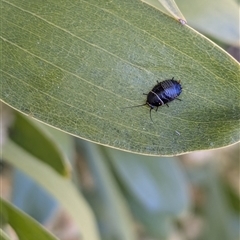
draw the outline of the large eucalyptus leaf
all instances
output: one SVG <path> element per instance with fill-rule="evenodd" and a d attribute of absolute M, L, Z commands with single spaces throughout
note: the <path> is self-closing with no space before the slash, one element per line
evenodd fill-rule
<path fill-rule="evenodd" d="M 239 69 L 238 63 L 217 46 L 189 27 L 185 26 L 154 8 L 138 0 L 92 0 L 86 1 L 76 0 L 54 1 L 13 0 L 7 1 L 2 0 L 1 4 L 2 8 L 1 45 L 1 99 L 16 109 L 46 123 L 85 139 L 124 150 L 153 155 L 171 155 L 201 149 L 215 148 L 234 143 L 239 140 L 239 83 L 238 79 Z M 158 80 L 173 78 L 181 81 L 183 92 L 181 96 L 182 102 L 175 101 L 168 107 L 161 107 L 157 113 L 153 112 L 153 123 L 149 117 L 149 111 L 147 107 L 124 109 L 124 107 L 146 103 L 146 97 L 141 93 L 148 93 Z"/>

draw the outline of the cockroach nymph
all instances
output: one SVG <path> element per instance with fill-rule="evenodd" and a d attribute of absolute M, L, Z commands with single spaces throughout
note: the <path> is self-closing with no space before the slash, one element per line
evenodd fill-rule
<path fill-rule="evenodd" d="M 163 105 L 167 105 L 169 108 L 168 103 L 174 100 L 175 99 L 182 100 L 177 97 L 181 94 L 182 90 L 182 87 L 179 81 L 174 80 L 174 76 L 172 79 L 161 81 L 163 82 L 157 82 L 157 83 L 149 93 L 144 93 L 142 94 L 147 95 L 147 99 L 145 104 L 127 107 L 127 108 L 138 107 L 142 106 L 147 105 L 150 107 L 150 118 L 152 121 L 151 113 L 152 109 L 158 110 L 158 106 L 159 107 Z"/>

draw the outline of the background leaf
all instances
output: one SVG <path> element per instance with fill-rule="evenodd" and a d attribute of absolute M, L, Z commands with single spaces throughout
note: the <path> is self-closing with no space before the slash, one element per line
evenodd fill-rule
<path fill-rule="evenodd" d="M 184 23 L 186 23 L 186 20 L 181 12 L 178 7 L 174 0 L 158 0 L 167 11 L 178 20 L 184 20 Z M 146 1 L 148 4 L 148 0 Z"/>
<path fill-rule="evenodd" d="M 187 4 L 187 2 L 183 0 L 177 0 L 177 3 L 181 10 L 186 16 L 187 20 L 189 20 L 189 24 L 203 33 L 213 37 L 219 41 L 225 42 L 227 44 L 235 46 L 240 48 L 239 35 L 239 4 L 234 0 L 213 0 L 209 1 L 205 0 L 201 1 L 202 2 L 195 0 L 191 1 L 191 4 Z"/>
<path fill-rule="evenodd" d="M 236 226 L 236 222 L 239 224 L 239 216 L 235 215 L 238 220 L 235 222 L 232 215 L 233 215 L 227 203 L 226 195 L 222 191 L 219 179 L 217 179 L 216 170 L 212 169 L 206 169 L 206 181 L 210 183 L 206 186 L 209 194 L 208 195 L 206 201 L 207 204 L 203 210 L 203 214 L 206 214 L 206 224 L 205 231 L 203 234 L 202 239 L 207 240 L 226 240 L 224 239 L 234 240 L 239 238 L 239 231 L 237 231 L 233 228 Z M 237 229 L 239 230 L 239 225 Z M 236 236 L 236 232 L 238 233 Z"/>
<path fill-rule="evenodd" d="M 94 217 L 91 210 L 85 200 L 77 190 L 69 179 L 64 178 L 58 174 L 51 168 L 45 164 L 38 160 L 32 155 L 25 151 L 13 142 L 9 140 L 4 146 L 3 153 L 3 158 L 14 166 L 21 170 L 27 174 L 35 180 L 56 198 L 59 202 L 65 208 L 75 221 L 81 231 L 82 238 L 85 240 L 86 239 L 98 240 L 99 239 Z"/>
<path fill-rule="evenodd" d="M 53 126 L 88 140 L 128 151 L 154 155 L 171 155 L 201 149 L 215 148 L 235 143 L 239 140 L 239 89 L 238 78 L 239 66 L 237 62 L 214 44 L 187 26 L 183 26 L 175 20 L 146 4 L 136 0 L 93 1 L 56 1 L 40 2 L 26 0 L 20 1 L 12 0 L 7 2 L 1 0 L 2 12 L 1 51 L 2 90 L 0 94 L 3 101 L 15 108 Z M 180 79 L 183 87 L 182 102 L 174 101 L 169 108 L 163 107 L 153 116 L 154 124 L 149 120 L 149 108 L 122 109 L 125 107 L 144 103 L 147 99 L 141 94 L 149 92 L 158 80 L 173 78 Z"/>
<path fill-rule="evenodd" d="M 12 205 L 6 201 L 1 198 L 0 197 L 0 201 L 1 209 L 0 207 L 1 217 L 5 216 L 4 217 L 11 226 L 15 231 L 17 234 L 19 238 L 19 240 L 35 240 L 37 235 L 38 239 L 53 240 L 58 240 L 53 235 L 46 230 L 38 223 L 23 212 L 16 208 Z"/>
<path fill-rule="evenodd" d="M 120 151 L 106 149 L 114 166 L 114 168 L 125 187 L 125 191 L 142 207 L 155 214 L 162 212 L 172 215 L 177 215 L 187 208 L 189 203 L 188 187 L 184 176 L 178 163 L 175 158 L 160 158 L 154 157 L 150 158 L 147 156 L 140 156 L 135 154 L 131 154 Z"/>
<path fill-rule="evenodd" d="M 126 201 L 121 191 L 120 190 L 111 170 L 111 168 L 106 160 L 105 148 L 95 144 L 80 140 L 78 140 L 77 143 L 80 154 L 83 155 L 93 179 L 93 187 L 89 189 L 84 189 L 85 196 L 93 209 L 99 224 L 99 228 L 102 234 L 102 239 L 107 240 L 118 239 L 131 240 L 136 239 L 136 233 L 134 229 L 134 223 L 131 212 L 130 212 Z"/>
<path fill-rule="evenodd" d="M 179 164 L 175 158 L 161 158 L 136 155 L 106 148 L 105 151 L 106 151 L 113 166 L 114 171 L 123 189 L 124 195 L 128 201 L 135 216 L 147 229 L 149 235 L 157 239 L 167 239 L 174 228 L 173 219 L 175 219 L 189 208 L 190 198 L 187 181 Z"/>
<path fill-rule="evenodd" d="M 234 0 L 202 0 L 204 1 L 192 0 L 190 4 L 188 1 L 182 0 L 175 0 L 178 6 L 186 18 L 189 25 L 195 28 L 201 32 L 210 36 L 217 40 L 227 44 L 239 47 L 239 3 Z M 159 2 L 159 0 L 145 0 L 145 2 L 165 12 L 165 10 Z"/>
<path fill-rule="evenodd" d="M 67 163 L 65 157 L 56 144 L 50 136 L 47 131 L 44 131 L 40 124 L 16 112 L 14 124 L 11 126 L 10 133 L 10 137 L 14 142 L 34 156 L 38 159 L 49 165 L 59 173 L 65 176 L 69 175 L 70 167 Z"/>
<path fill-rule="evenodd" d="M 7 234 L 1 229 L 0 230 L 0 240 L 11 240 Z"/>

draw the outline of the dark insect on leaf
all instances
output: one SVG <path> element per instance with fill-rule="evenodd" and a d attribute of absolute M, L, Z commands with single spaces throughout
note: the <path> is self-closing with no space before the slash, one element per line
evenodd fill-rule
<path fill-rule="evenodd" d="M 163 82 L 157 82 L 157 83 L 149 93 L 144 93 L 142 94 L 147 95 L 147 99 L 145 104 L 127 107 L 127 108 L 138 107 L 142 106 L 147 105 L 150 107 L 150 118 L 152 121 L 151 113 L 152 109 L 156 109 L 157 112 L 159 106 L 166 105 L 169 107 L 167 104 L 175 99 L 182 100 L 178 98 L 177 97 L 181 94 L 182 90 L 182 87 L 179 81 L 174 80 L 174 76 L 172 79 L 161 81 Z"/>

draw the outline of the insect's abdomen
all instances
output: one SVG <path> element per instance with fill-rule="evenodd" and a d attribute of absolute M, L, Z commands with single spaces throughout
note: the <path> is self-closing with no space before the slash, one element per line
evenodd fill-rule
<path fill-rule="evenodd" d="M 182 90 L 181 84 L 179 82 L 172 79 L 170 80 L 166 80 L 155 85 L 153 89 L 149 92 L 147 98 L 147 102 L 150 106 L 155 107 L 162 106 L 160 105 L 166 104 L 171 101 L 172 101 L 180 95 Z"/>

